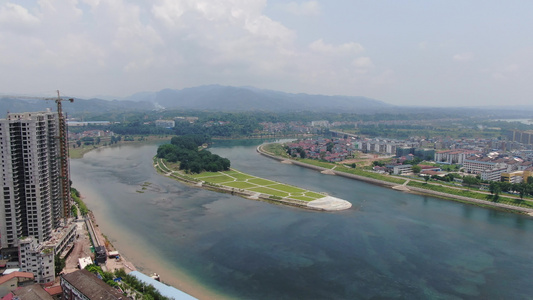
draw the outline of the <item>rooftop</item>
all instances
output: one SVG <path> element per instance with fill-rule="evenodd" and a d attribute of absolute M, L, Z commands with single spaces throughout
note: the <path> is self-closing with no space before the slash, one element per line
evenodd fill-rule
<path fill-rule="evenodd" d="M 72 273 L 66 274 L 62 276 L 62 280 L 65 280 L 90 299 L 111 300 L 122 299 L 122 294 L 116 289 L 111 287 L 104 282 L 89 271 L 83 269 Z"/>
<path fill-rule="evenodd" d="M 153 286 L 164 296 L 172 299 L 179 300 L 190 300 L 197 299 L 173 287 L 160 282 L 138 271 L 133 271 L 128 274 L 135 277 L 141 281 L 145 283 Z"/>

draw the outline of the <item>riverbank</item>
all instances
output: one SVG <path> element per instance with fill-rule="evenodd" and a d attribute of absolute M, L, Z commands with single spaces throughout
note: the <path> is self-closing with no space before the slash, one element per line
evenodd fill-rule
<path fill-rule="evenodd" d="M 139 244 L 139 239 L 134 235 L 115 232 L 116 225 L 110 217 L 102 209 L 98 207 L 90 211 L 86 219 L 79 219 L 78 232 L 79 237 L 75 241 L 74 249 L 71 254 L 67 259 L 64 273 L 69 273 L 79 270 L 78 263 L 78 258 L 89 257 L 94 258 L 94 254 L 91 250 L 92 245 L 91 240 L 96 240 L 91 236 L 95 235 L 100 242 L 105 245 L 107 251 L 118 251 L 120 256 L 120 260 L 112 259 L 107 259 L 104 270 L 112 272 L 116 269 L 124 269 L 128 274 L 132 271 L 139 271 L 146 275 L 150 275 L 156 273 L 160 276 L 162 282 L 178 289 L 198 299 L 226 299 L 223 295 L 217 294 L 208 290 L 190 277 L 180 269 L 173 268 L 169 268 L 168 262 L 157 260 L 149 254 L 155 250 L 149 245 Z M 90 202 L 89 198 L 98 196 L 92 193 L 87 193 L 87 196 L 83 196 L 83 199 Z M 109 239 L 108 236 L 113 237 L 120 236 L 120 239 Z M 104 234 L 105 231 L 108 235 Z"/>
<path fill-rule="evenodd" d="M 160 135 L 162 136 L 154 135 L 148 136 L 134 136 L 134 141 L 127 141 L 121 140 L 114 144 L 87 145 L 73 146 L 76 145 L 71 142 L 69 148 L 69 157 L 72 159 L 78 159 L 83 157 L 87 153 L 94 150 L 98 149 L 102 149 L 108 147 L 113 147 L 121 145 L 128 145 L 144 143 L 149 142 L 170 140 L 170 137 L 167 135 Z M 139 140 L 140 137 L 143 140 Z"/>
<path fill-rule="evenodd" d="M 276 160 L 286 164 L 292 164 L 318 171 L 324 174 L 342 176 L 348 178 L 386 187 L 389 187 L 399 191 L 417 194 L 424 194 L 438 197 L 439 198 L 456 201 L 469 204 L 514 212 L 533 216 L 533 209 L 482 200 L 469 197 L 460 196 L 412 186 L 407 186 L 408 179 L 404 184 L 400 185 L 396 183 L 343 172 L 298 161 L 274 155 L 273 153 L 268 152 L 263 148 L 264 144 L 256 148 L 257 152 L 265 156 Z"/>

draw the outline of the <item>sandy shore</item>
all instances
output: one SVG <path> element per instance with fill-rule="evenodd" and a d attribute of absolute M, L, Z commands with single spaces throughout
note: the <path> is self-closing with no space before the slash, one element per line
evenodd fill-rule
<path fill-rule="evenodd" d="M 97 209 L 91 212 L 94 216 L 95 231 L 104 239 L 104 233 L 109 242 L 109 248 L 119 252 L 123 260 L 123 264 L 127 265 L 124 271 L 129 272 L 133 270 L 137 270 L 147 275 L 157 273 L 161 278 L 161 282 L 172 286 L 198 299 L 230 299 L 222 295 L 209 290 L 181 270 L 166 262 L 158 255 L 153 253 L 158 251 L 150 245 L 142 243 L 144 242 L 134 234 L 125 230 L 118 224 L 114 224 L 104 212 Z M 121 263 L 111 262 L 110 267 L 114 265 L 121 268 Z"/>

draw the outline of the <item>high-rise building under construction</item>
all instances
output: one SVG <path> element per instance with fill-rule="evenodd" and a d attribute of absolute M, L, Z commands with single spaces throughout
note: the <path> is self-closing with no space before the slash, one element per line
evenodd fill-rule
<path fill-rule="evenodd" d="M 62 166 L 65 162 L 61 155 L 61 143 L 67 143 L 60 131 L 61 126 L 60 122 L 64 122 L 64 118 L 59 118 L 58 112 L 10 113 L 6 119 L 0 119 L 0 148 L 2 176 L 1 180 L 2 190 L 0 197 L 0 249 L 18 247 L 18 238 L 31 236 L 39 242 L 44 242 L 50 238 L 54 229 L 60 226 L 62 220 L 69 211 L 65 207 L 69 208 L 70 195 L 65 195 L 65 191 L 70 191 L 68 176 Z"/>

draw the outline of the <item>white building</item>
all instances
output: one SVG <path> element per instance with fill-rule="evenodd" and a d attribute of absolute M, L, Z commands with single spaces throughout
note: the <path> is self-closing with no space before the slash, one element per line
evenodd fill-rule
<path fill-rule="evenodd" d="M 507 168 L 497 168 L 493 169 L 487 169 L 480 172 L 480 175 L 482 180 L 495 181 L 501 181 L 501 177 L 503 172 L 504 174 L 507 170 Z"/>
<path fill-rule="evenodd" d="M 156 120 L 155 123 L 156 127 L 173 128 L 175 127 L 175 121 L 173 120 Z"/>
<path fill-rule="evenodd" d="M 401 174 L 412 172 L 412 165 L 408 165 L 410 164 L 406 165 L 397 165 L 393 167 L 393 174 L 398 175 L 403 175 Z"/>
<path fill-rule="evenodd" d="M 435 152 L 434 158 L 435 162 L 444 162 L 450 164 L 464 164 L 464 161 L 469 157 L 474 155 L 479 152 L 475 151 L 462 149 L 453 149 L 455 150 L 451 150 L 439 151 Z"/>
<path fill-rule="evenodd" d="M 35 239 L 31 237 L 20 239 L 19 254 L 19 259 L 21 270 L 25 272 L 29 272 L 33 273 L 35 282 L 40 283 L 46 283 L 54 281 L 55 277 L 54 249 L 50 247 L 45 247 L 42 245 Z"/>

